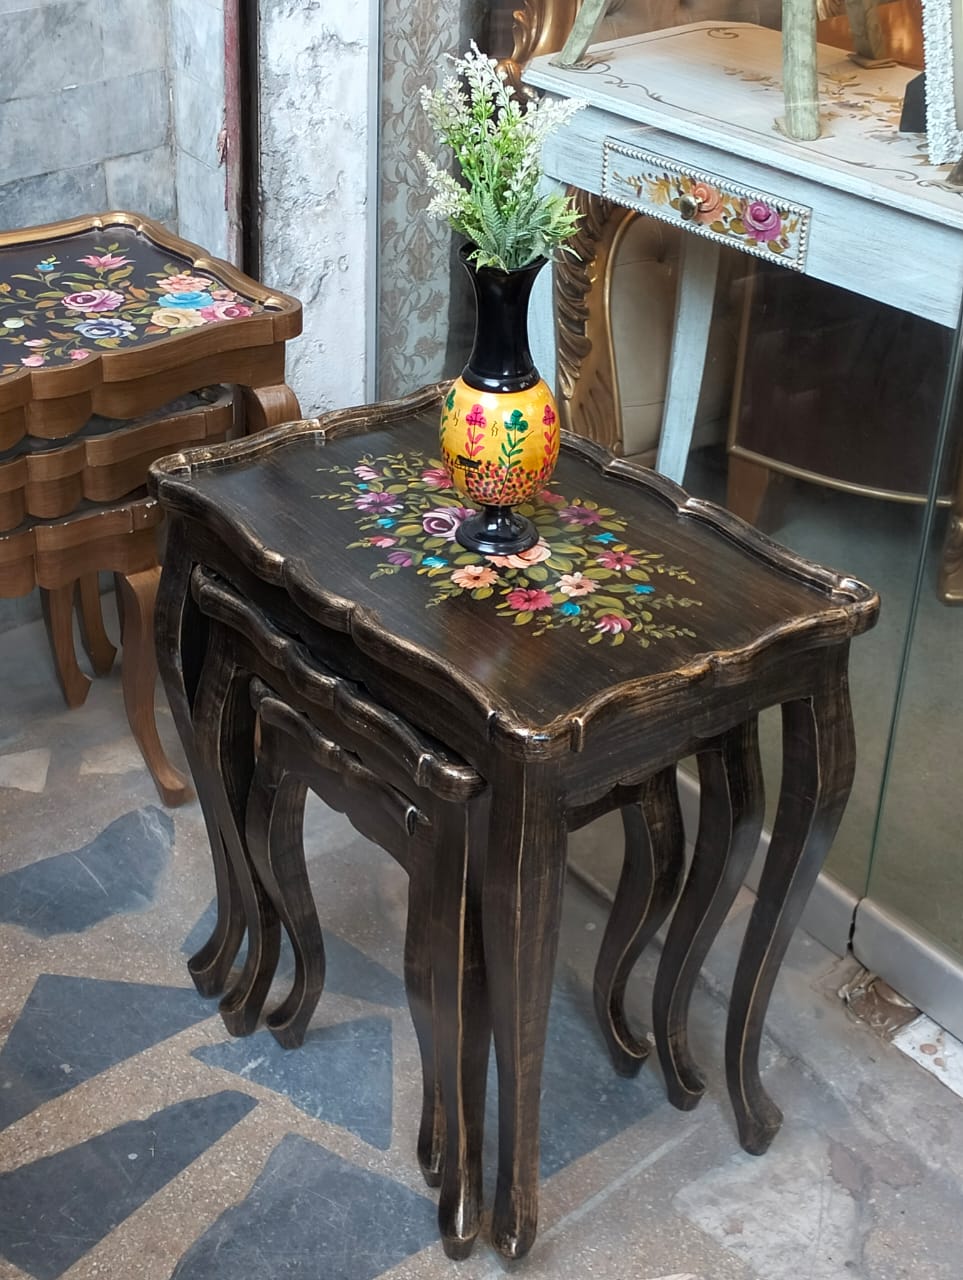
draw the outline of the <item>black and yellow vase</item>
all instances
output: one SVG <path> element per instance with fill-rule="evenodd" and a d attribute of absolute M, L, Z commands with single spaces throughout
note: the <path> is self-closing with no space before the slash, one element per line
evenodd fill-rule
<path fill-rule="evenodd" d="M 476 299 L 476 328 L 471 356 L 460 377 L 455 380 L 444 402 L 441 423 L 441 450 L 456 489 L 479 511 L 460 524 L 456 536 L 463 547 L 486 554 L 514 554 L 533 546 L 539 538 L 533 522 L 514 509 L 529 501 L 542 489 L 555 468 L 560 443 L 556 399 L 535 368 L 529 348 L 527 316 L 531 291 L 545 258 L 513 271 L 474 266 L 467 258 L 474 246 L 462 248 L 461 257 L 471 279 Z"/>

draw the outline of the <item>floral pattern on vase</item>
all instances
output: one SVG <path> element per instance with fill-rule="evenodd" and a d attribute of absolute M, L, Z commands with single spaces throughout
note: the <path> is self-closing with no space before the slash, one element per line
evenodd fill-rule
<path fill-rule="evenodd" d="M 473 388 L 460 378 L 455 380 L 443 404 L 440 432 L 443 459 L 455 488 L 464 496 L 480 504 L 515 506 L 528 500 L 542 488 L 556 465 L 559 447 L 558 413 L 553 395 L 543 379 L 526 392 L 486 393 Z"/>
<path fill-rule="evenodd" d="M 116 350 L 171 336 L 177 331 L 247 317 L 265 309 L 259 302 L 243 297 L 208 272 L 193 275 L 184 262 L 166 261 L 158 255 L 153 261 L 164 263 L 159 270 L 139 271 L 137 263 L 120 251 L 120 243 L 109 243 L 71 261 L 39 250 L 33 272 L 15 271 L 0 281 L 0 376 L 31 368 L 62 366 L 85 361 L 98 352 Z M 57 245 L 64 257 L 65 241 Z"/>
<path fill-rule="evenodd" d="M 627 522 L 615 510 L 559 493 L 553 481 L 519 509 L 536 523 L 540 541 L 524 552 L 503 557 L 464 550 L 454 538 L 461 522 L 473 513 L 451 488 L 451 476 L 442 461 L 414 451 L 365 459 L 353 468 L 337 465 L 318 469 L 332 480 L 331 489 L 317 496 L 355 514 L 360 535 L 348 548 L 375 554 L 371 578 L 411 571 L 430 580 L 433 589 L 427 606 L 440 606 L 450 599 L 467 596 L 516 626 L 530 626 L 535 635 L 563 627 L 576 628 L 592 645 L 606 641 L 617 646 L 630 639 L 644 647 L 665 638 L 697 635 L 690 627 L 667 619 L 667 614 L 699 607 L 701 601 L 675 591 L 675 584 L 696 585 L 686 568 L 666 563 L 662 554 L 633 545 L 627 537 Z"/>

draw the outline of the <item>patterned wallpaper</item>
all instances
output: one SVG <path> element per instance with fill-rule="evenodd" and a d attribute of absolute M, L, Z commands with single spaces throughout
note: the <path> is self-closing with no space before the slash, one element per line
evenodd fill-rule
<path fill-rule="evenodd" d="M 459 53 L 477 30 L 484 5 L 480 0 L 385 0 L 383 11 L 379 281 L 379 398 L 392 398 L 458 370 L 471 336 L 466 282 L 452 272 L 452 237 L 446 225 L 425 216 L 428 195 L 417 155 L 420 149 L 433 155 L 437 149 L 417 97 L 422 83 L 434 87 L 445 72 L 446 55 Z"/>

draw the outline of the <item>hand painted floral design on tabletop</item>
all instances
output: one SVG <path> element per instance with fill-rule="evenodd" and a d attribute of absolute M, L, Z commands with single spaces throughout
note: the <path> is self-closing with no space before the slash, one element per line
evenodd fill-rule
<path fill-rule="evenodd" d="M 463 549 L 454 538 L 458 525 L 472 513 L 453 490 L 440 483 L 448 475 L 440 461 L 415 451 L 362 459 L 358 466 L 319 467 L 319 473 L 329 479 L 329 487 L 318 499 L 338 502 L 340 510 L 354 512 L 360 535 L 348 548 L 370 554 L 372 578 L 410 571 L 429 580 L 433 589 L 427 606 L 438 606 L 456 597 L 469 597 L 513 625 L 530 627 L 534 636 L 565 626 L 576 628 L 591 643 L 623 644 L 628 638 L 645 647 L 664 638 L 696 635 L 689 627 L 664 617 L 673 611 L 697 608 L 701 602 L 676 591 L 682 584 L 695 585 L 684 567 L 667 564 L 660 554 L 628 543 L 626 521 L 614 510 L 545 486 L 534 500 L 518 508 L 535 522 L 541 538 L 532 548 L 513 556 L 488 556 Z"/>
<path fill-rule="evenodd" d="M 100 245 L 71 261 L 61 248 L 61 257 L 51 254 L 41 257 L 31 273 L 19 272 L 0 282 L 0 377 L 23 369 L 79 363 L 101 350 L 115 350 L 202 326 L 251 316 L 264 307 L 228 288 L 213 276 L 188 273 L 169 260 L 161 270 L 135 275 L 136 264 L 115 243 Z"/>

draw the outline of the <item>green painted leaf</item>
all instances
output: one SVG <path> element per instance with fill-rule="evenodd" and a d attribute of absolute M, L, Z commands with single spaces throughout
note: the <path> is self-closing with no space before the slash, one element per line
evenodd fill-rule
<path fill-rule="evenodd" d="M 477 600 L 483 600 L 489 598 L 494 594 L 492 586 L 487 586 L 475 589 L 472 593 L 473 598 Z"/>
<path fill-rule="evenodd" d="M 591 636 L 588 641 L 589 644 L 595 644 L 600 643 L 603 638 L 604 633 L 599 631 Z"/>
<path fill-rule="evenodd" d="M 620 610 L 625 606 L 626 602 L 624 599 L 603 595 L 596 593 L 592 593 L 591 600 L 593 605 L 599 605 L 614 609 Z"/>
<path fill-rule="evenodd" d="M 406 524 L 392 528 L 390 536 L 406 537 L 421 534 L 423 531 L 422 526 L 418 524 Z M 443 545 L 444 539 L 425 539 L 425 545 Z"/>
<path fill-rule="evenodd" d="M 393 494 L 401 494 L 407 492 L 408 486 L 405 484 L 394 484 L 388 486 L 386 492 Z"/>
<path fill-rule="evenodd" d="M 598 567 L 589 567 L 582 570 L 585 577 L 598 581 L 606 581 L 616 577 L 615 571 Z"/>
<path fill-rule="evenodd" d="M 527 611 L 520 611 L 515 616 L 513 621 L 514 625 L 524 625 L 531 622 L 534 616 L 533 612 Z"/>

